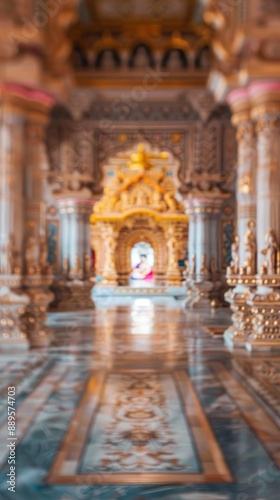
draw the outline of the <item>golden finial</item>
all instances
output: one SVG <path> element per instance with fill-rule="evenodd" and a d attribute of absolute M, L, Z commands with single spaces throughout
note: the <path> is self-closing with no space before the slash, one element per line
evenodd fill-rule
<path fill-rule="evenodd" d="M 130 170 L 149 170 L 153 168 L 154 164 L 149 160 L 164 160 L 168 159 L 168 153 L 164 152 L 158 153 L 157 154 L 153 153 L 148 153 L 145 148 L 144 144 L 139 144 L 137 148 L 137 152 L 129 154 L 120 154 L 119 156 L 120 158 L 129 159 L 127 166 Z"/>

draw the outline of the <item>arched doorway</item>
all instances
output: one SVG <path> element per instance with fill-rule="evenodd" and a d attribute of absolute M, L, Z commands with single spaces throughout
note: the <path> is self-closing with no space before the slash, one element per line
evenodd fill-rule
<path fill-rule="evenodd" d="M 120 229 L 116 254 L 116 268 L 118 276 L 118 284 L 127 286 L 131 282 L 130 278 L 131 274 L 131 253 L 133 248 L 139 243 L 144 242 L 152 248 L 154 253 L 154 263 L 153 267 L 154 279 L 154 284 L 159 285 L 163 285 L 166 280 L 166 271 L 168 263 L 168 255 L 164 230 L 154 220 L 151 216 L 144 214 L 138 214 L 136 217 L 134 216 L 128 218 L 121 229 Z M 139 285 L 140 281 L 136 284 Z"/>
<path fill-rule="evenodd" d="M 130 277 L 130 281 L 132 286 L 141 286 L 143 283 L 145 286 L 154 284 L 154 263 L 155 259 L 154 250 L 150 243 L 142 241 L 137 243 L 131 248 L 130 255 L 131 270 Z"/>

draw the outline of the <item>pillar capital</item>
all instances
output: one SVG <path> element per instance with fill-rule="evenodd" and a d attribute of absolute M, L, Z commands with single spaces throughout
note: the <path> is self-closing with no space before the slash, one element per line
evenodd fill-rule
<path fill-rule="evenodd" d="M 227 101 L 232 111 L 234 118 L 236 114 L 235 120 L 239 121 L 240 120 L 248 119 L 250 115 L 250 98 L 248 90 L 246 88 L 242 88 L 233 90 L 229 93 L 227 97 Z"/>
<path fill-rule="evenodd" d="M 262 81 L 258 82 L 253 82 L 248 88 L 249 93 L 250 97 L 252 110 L 251 113 L 253 119 L 258 121 L 262 120 L 266 116 L 267 118 L 271 117 L 270 120 L 271 122 L 279 120 L 280 116 L 280 81 Z"/>
<path fill-rule="evenodd" d="M 54 96 L 48 92 L 32 86 L 21 85 L 13 82 L 2 82 L 0 85 L 0 90 L 2 105 L 6 111 L 21 113 L 27 115 L 32 115 L 33 113 L 44 114 L 48 113 L 55 102 Z"/>
<path fill-rule="evenodd" d="M 80 214 L 78 213 L 85 214 L 91 214 L 94 203 L 94 200 L 90 199 L 76 198 L 64 197 L 66 198 L 59 198 L 58 201 L 58 208 L 60 213 L 63 214 L 63 213 L 68 214 L 73 213 Z"/>
<path fill-rule="evenodd" d="M 227 101 L 231 108 L 233 115 L 233 121 L 234 125 L 238 125 L 239 123 L 248 119 L 248 114 L 252 120 L 257 120 L 262 116 L 266 114 L 280 114 L 280 80 L 261 80 L 259 81 L 254 81 L 246 87 L 232 90 L 227 97 Z"/>
<path fill-rule="evenodd" d="M 186 209 L 187 214 L 203 214 L 220 213 L 220 209 L 222 204 L 224 200 L 230 197 L 230 193 L 222 193 L 217 187 L 217 190 L 213 189 L 212 191 L 193 191 L 184 202 Z"/>
<path fill-rule="evenodd" d="M 243 143 L 245 145 L 251 142 L 255 135 L 255 127 L 251 115 L 251 105 L 247 89 L 239 89 L 231 92 L 228 97 L 228 102 L 230 105 L 233 114 L 232 117 L 232 124 L 237 128 L 236 137 L 240 153 L 240 147 Z"/>

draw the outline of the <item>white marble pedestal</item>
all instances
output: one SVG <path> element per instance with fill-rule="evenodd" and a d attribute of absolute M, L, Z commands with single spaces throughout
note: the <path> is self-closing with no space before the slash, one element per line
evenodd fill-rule
<path fill-rule="evenodd" d="M 227 281 L 230 286 L 235 285 L 233 289 L 228 290 L 225 295 L 225 299 L 230 305 L 232 313 L 232 320 L 233 324 L 226 330 L 224 334 L 225 344 L 230 348 L 244 348 L 249 336 L 252 332 L 252 317 L 251 308 L 247 303 L 250 293 L 256 285 L 256 281 L 255 276 L 242 276 L 238 275 L 234 276 L 232 274 Z"/>
<path fill-rule="evenodd" d="M 8 349 L 12 350 L 17 349 L 28 349 L 29 345 L 26 333 L 22 330 L 21 317 L 25 313 L 25 309 L 28 305 L 30 300 L 27 295 L 20 293 L 19 288 L 22 277 L 10 275 L 12 276 L 2 276 L 0 280 L 0 349 Z"/>

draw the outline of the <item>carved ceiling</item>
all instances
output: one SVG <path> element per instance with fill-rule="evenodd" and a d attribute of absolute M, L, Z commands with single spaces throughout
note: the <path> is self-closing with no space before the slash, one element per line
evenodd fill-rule
<path fill-rule="evenodd" d="M 204 0 L 80 0 L 80 20 L 69 33 L 73 47 L 72 60 L 76 73 L 76 82 L 79 87 L 90 88 L 99 88 L 110 87 L 132 88 L 138 85 L 143 86 L 143 75 L 147 75 L 146 68 L 163 68 L 167 73 L 158 86 L 171 88 L 173 86 L 184 88 L 190 87 L 194 88 L 205 87 L 211 62 L 211 51 L 212 29 L 203 22 L 202 15 Z"/>
<path fill-rule="evenodd" d="M 111 20 L 119 20 L 124 18 L 129 19 L 141 19 L 145 20 L 154 19 L 183 19 L 188 22 L 192 21 L 197 22 L 201 22 L 201 1 L 194 0 L 112 0 L 81 0 L 81 14 L 84 21 L 91 22 Z"/>

